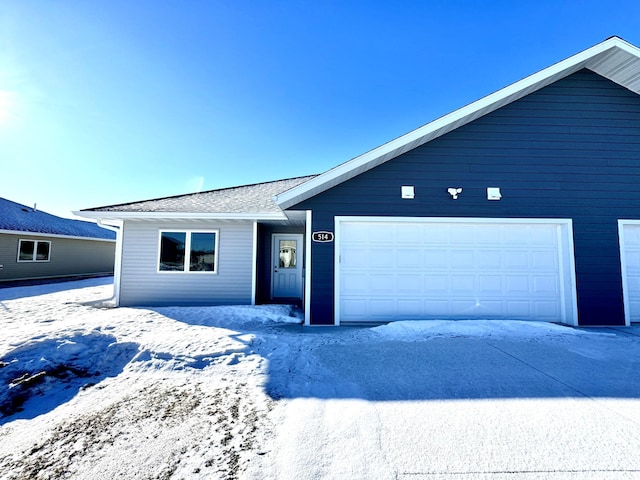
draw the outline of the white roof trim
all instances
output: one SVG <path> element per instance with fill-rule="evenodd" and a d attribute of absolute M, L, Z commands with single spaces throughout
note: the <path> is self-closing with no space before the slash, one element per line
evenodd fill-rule
<path fill-rule="evenodd" d="M 322 192 L 434 139 L 576 72 L 581 69 L 586 68 L 640 95 L 640 49 L 617 37 L 612 37 L 607 40 L 536 73 L 483 98 L 465 106 L 332 169 L 310 180 L 274 197 L 281 208 L 285 209 Z"/>
<path fill-rule="evenodd" d="M 72 214 L 83 217 L 100 220 L 106 220 L 115 219 L 119 220 L 134 219 L 201 219 L 224 220 L 287 220 L 287 216 L 283 213 L 262 213 L 258 214 L 246 213 L 206 213 L 184 212 L 131 212 L 109 211 L 76 211 Z"/>

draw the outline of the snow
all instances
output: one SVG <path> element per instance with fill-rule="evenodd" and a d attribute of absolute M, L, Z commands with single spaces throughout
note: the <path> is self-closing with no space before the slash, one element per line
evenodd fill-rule
<path fill-rule="evenodd" d="M 579 329 L 547 323 L 490 320 L 401 322 L 370 328 L 303 328 L 301 312 L 289 305 L 210 307 L 111 308 L 112 279 L 93 279 L 76 282 L 0 289 L 0 466 L 1 479 L 38 478 L 332 479 L 509 478 L 634 478 L 640 467 L 640 334 L 637 329 Z"/>

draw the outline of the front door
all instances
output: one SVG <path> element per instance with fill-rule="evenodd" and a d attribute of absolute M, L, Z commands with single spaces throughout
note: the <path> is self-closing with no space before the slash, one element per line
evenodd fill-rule
<path fill-rule="evenodd" d="M 303 272 L 303 258 L 302 254 L 303 244 L 303 236 L 298 234 L 274 234 L 272 238 L 272 298 L 302 298 Z"/>

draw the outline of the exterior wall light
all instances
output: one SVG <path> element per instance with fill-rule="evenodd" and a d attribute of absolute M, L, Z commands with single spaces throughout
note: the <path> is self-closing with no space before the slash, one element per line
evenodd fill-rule
<path fill-rule="evenodd" d="M 500 200 L 502 196 L 499 187 L 488 187 L 487 190 L 487 199 L 490 200 Z"/>
<path fill-rule="evenodd" d="M 453 200 L 456 200 L 458 198 L 459 194 L 461 194 L 463 189 L 461 188 L 448 188 L 447 190 L 448 192 L 451 196 Z"/>
<path fill-rule="evenodd" d="M 401 198 L 404 199 L 414 199 L 415 195 L 414 186 L 401 186 Z"/>

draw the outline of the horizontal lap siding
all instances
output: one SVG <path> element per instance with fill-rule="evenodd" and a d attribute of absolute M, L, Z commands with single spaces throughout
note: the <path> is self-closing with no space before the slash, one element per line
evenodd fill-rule
<path fill-rule="evenodd" d="M 578 297 L 579 320 L 582 325 L 620 324 L 624 323 L 617 225 L 617 218 L 640 218 L 640 97 L 586 69 L 396 158 L 294 207 L 313 210 L 313 230 L 334 230 L 333 215 L 526 218 L 573 218 Z M 316 316 L 314 323 L 333 323 L 333 246 L 313 244 L 312 315 Z M 503 197 L 501 201 L 487 201 L 486 187 L 500 187 Z M 401 200 L 400 185 L 414 185 L 415 200 Z M 463 193 L 454 201 L 446 191 L 448 187 L 463 187 Z"/>
<path fill-rule="evenodd" d="M 251 223 L 244 224 L 198 223 L 142 222 L 126 221 L 123 230 L 123 256 L 120 291 L 120 304 L 124 306 L 145 305 L 206 305 L 251 304 L 252 275 L 253 227 Z M 183 231 L 188 229 L 199 230 L 219 230 L 218 259 L 218 274 L 181 273 L 158 272 L 159 230 Z"/>
<path fill-rule="evenodd" d="M 0 271 L 0 281 L 42 278 L 51 278 L 77 275 L 112 274 L 114 269 L 115 249 L 115 241 L 100 241 L 15 234 L 0 234 L 0 263 L 3 267 Z M 17 262 L 19 240 L 46 241 L 50 241 L 50 262 Z"/>

